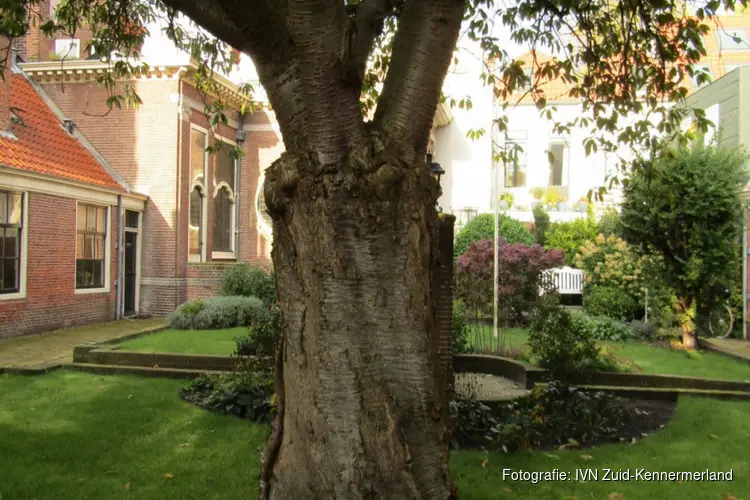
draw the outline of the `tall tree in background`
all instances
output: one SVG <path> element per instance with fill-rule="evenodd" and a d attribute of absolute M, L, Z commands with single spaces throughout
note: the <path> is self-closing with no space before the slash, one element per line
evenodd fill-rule
<path fill-rule="evenodd" d="M 507 6 L 488 0 L 258 0 L 246 3 L 227 0 L 62 0 L 54 21 L 44 22 L 43 31 L 73 33 L 85 21 L 94 34 L 93 47 L 114 64 L 99 82 L 111 90 L 110 107 L 141 102 L 132 87 L 120 91 L 114 82 L 144 68 L 134 57 L 151 21 L 163 18 L 168 36 L 199 59 L 200 89 L 210 94 L 212 70 L 228 71 L 235 62 L 228 45 L 251 56 L 278 120 L 286 150 L 266 173 L 265 197 L 273 222 L 274 242 L 272 255 L 285 325 L 277 372 L 279 412 L 263 455 L 260 497 L 278 499 L 455 499 L 448 464 L 449 429 L 444 393 L 432 344 L 435 328 L 430 280 L 436 253 L 438 186 L 424 160 L 431 125 L 461 27 L 485 52 L 488 70 L 481 76 L 503 100 L 528 81 L 520 63 L 509 58 L 495 35 L 498 28 L 508 31 L 515 42 L 556 50 L 560 57 L 532 66 L 532 95 L 541 111 L 553 117 L 537 82 L 559 78 L 574 84 L 570 95 L 580 99 L 588 113 L 576 123 L 611 133 L 586 147 L 616 148 L 615 143 L 653 145 L 653 128 L 669 136 L 677 131 L 682 115 L 677 107 L 664 107 L 662 100 L 679 98 L 687 93 L 675 76 L 693 74 L 692 64 L 704 53 L 701 36 L 708 30 L 706 23 L 721 5 L 747 4 L 747 0 L 709 1 L 686 17 L 686 2 L 658 0 L 520 0 Z M 5 0 L 0 6 L 0 32 L 10 37 L 21 36 L 35 18 L 39 0 Z M 617 119 L 633 110 L 662 116 L 623 126 Z M 225 120 L 219 99 L 206 104 L 214 124 Z M 180 11 L 203 29 L 187 31 L 177 20 Z M 375 110 L 373 120 L 363 120 L 363 111 Z M 639 88 L 646 89 L 646 98 L 636 98 Z"/>

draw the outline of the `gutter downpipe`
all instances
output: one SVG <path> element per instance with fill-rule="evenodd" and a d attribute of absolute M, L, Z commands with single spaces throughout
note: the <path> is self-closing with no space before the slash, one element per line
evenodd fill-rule
<path fill-rule="evenodd" d="M 240 232 L 239 211 L 242 188 L 241 185 L 242 157 L 241 155 L 237 157 L 236 164 L 236 178 L 235 201 L 235 256 L 236 262 L 240 262 Z M 245 114 L 240 110 L 238 121 L 238 133 L 244 132 L 244 124 Z M 240 148 L 244 148 L 244 139 L 242 140 L 237 140 L 237 143 Z"/>
<path fill-rule="evenodd" d="M 123 258 L 124 254 L 123 243 L 124 226 L 123 221 L 123 207 L 122 196 L 121 193 L 118 197 L 117 208 L 118 220 L 117 224 L 118 230 L 118 235 L 117 250 L 118 248 L 117 261 L 116 312 L 116 320 L 120 320 L 122 317 L 122 312 L 123 306 L 122 302 L 124 281 Z"/>

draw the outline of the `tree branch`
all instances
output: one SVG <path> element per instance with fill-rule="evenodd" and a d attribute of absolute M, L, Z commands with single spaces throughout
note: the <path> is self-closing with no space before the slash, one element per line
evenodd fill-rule
<path fill-rule="evenodd" d="M 360 85 L 365 75 L 367 62 L 375 39 L 381 34 L 385 18 L 399 5 L 403 3 L 403 0 L 364 0 L 355 6 L 354 31 L 351 41 L 350 56 L 354 73 L 358 79 Z"/>
<path fill-rule="evenodd" d="M 398 141 L 407 147 L 401 154 L 415 156 L 403 158 L 408 161 L 424 154 L 440 96 L 444 78 L 449 68 L 462 20 L 465 0 L 423 0 L 405 3 L 399 21 L 399 28 L 395 37 L 391 63 L 375 116 L 376 126 L 387 136 Z"/>
<path fill-rule="evenodd" d="M 304 133 L 322 166 L 341 165 L 346 161 L 351 145 L 357 142 L 365 134 L 359 104 L 360 88 L 353 88 L 348 81 L 348 52 L 347 26 L 349 22 L 343 0 L 289 0 L 288 27 L 296 49 L 296 58 L 303 83 L 301 91 L 305 105 L 310 111 Z"/>

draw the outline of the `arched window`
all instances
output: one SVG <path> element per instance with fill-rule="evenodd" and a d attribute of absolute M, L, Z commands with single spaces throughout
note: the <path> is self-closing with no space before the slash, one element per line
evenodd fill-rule
<path fill-rule="evenodd" d="M 257 228 L 260 234 L 267 239 L 270 239 L 272 235 L 272 220 L 267 210 L 264 193 L 264 185 L 265 179 L 264 177 L 260 180 L 256 194 L 256 201 L 255 206 L 257 221 Z"/>
<path fill-rule="evenodd" d="M 213 172 L 213 216 L 212 239 L 212 256 L 216 258 L 235 258 L 235 245 L 234 232 L 236 212 L 235 196 L 236 170 L 236 160 L 231 153 L 233 145 L 224 143 L 215 153 L 215 162 Z"/>
<path fill-rule="evenodd" d="M 190 169 L 189 220 L 189 261 L 205 261 L 205 228 L 206 196 L 205 181 L 208 156 L 206 151 L 207 145 L 207 133 L 197 128 L 191 128 L 190 151 Z"/>

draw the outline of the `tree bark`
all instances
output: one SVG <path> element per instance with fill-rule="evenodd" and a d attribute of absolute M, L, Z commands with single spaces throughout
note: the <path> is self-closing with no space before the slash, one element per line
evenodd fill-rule
<path fill-rule="evenodd" d="M 389 156 L 376 135 L 372 135 L 365 146 L 354 148 L 345 165 L 340 165 L 337 174 L 319 163 L 319 154 L 287 152 L 266 173 L 265 197 L 274 222 L 274 245 L 272 253 L 284 323 L 284 338 L 277 373 L 280 409 L 262 459 L 261 492 L 262 499 L 456 499 L 448 470 L 449 430 L 447 425 L 446 388 L 439 376 L 440 366 L 432 347 L 435 328 L 429 276 L 438 251 L 436 200 L 438 186 L 424 162 L 414 165 Z"/>
<path fill-rule="evenodd" d="M 691 308 L 693 300 L 689 297 L 678 297 L 676 308 L 679 320 L 683 347 L 687 349 L 696 349 L 697 343 L 694 326 L 694 321 L 691 315 L 692 313 Z"/>

